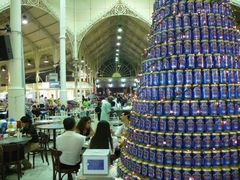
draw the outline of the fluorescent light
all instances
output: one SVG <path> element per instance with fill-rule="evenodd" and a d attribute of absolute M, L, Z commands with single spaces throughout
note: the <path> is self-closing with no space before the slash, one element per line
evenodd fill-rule
<path fill-rule="evenodd" d="M 119 34 L 117 37 L 118 41 L 119 40 L 122 38 Z"/>
<path fill-rule="evenodd" d="M 108 79 L 109 82 L 112 82 L 112 79 Z"/>
<path fill-rule="evenodd" d="M 116 45 L 119 46 L 122 44 L 119 42 L 117 42 Z"/>
<path fill-rule="evenodd" d="M 116 56 L 119 56 L 119 53 L 116 53 Z"/>
<path fill-rule="evenodd" d="M 81 63 L 84 63 L 84 60 L 82 58 Z"/>
<path fill-rule="evenodd" d="M 28 61 L 27 66 L 31 66 L 31 63 L 29 62 Z"/>
<path fill-rule="evenodd" d="M 111 83 L 107 85 L 110 87 L 113 87 L 113 84 Z"/>
<path fill-rule="evenodd" d="M 119 49 L 116 49 L 116 52 L 119 52 Z"/>
<path fill-rule="evenodd" d="M 23 14 L 22 19 L 22 24 L 28 24 L 28 20 L 25 14 L 24 16 Z"/>
<path fill-rule="evenodd" d="M 118 62 L 119 60 L 118 56 L 117 58 L 116 56 L 115 61 Z"/>
<path fill-rule="evenodd" d="M 120 26 L 117 30 L 120 34 L 123 30 Z"/>
<path fill-rule="evenodd" d="M 126 80 L 127 79 L 123 78 L 122 77 L 121 82 L 126 82 Z"/>
<path fill-rule="evenodd" d="M 45 65 L 46 64 L 50 62 L 46 59 L 47 60 L 44 60 Z"/>

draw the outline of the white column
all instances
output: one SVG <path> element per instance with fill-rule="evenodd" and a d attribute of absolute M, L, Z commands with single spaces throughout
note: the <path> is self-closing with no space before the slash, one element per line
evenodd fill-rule
<path fill-rule="evenodd" d="M 40 65 L 40 54 L 37 49 L 34 50 L 35 56 L 35 60 L 34 58 L 36 73 L 36 78 L 35 76 L 36 84 L 36 99 L 39 104 L 40 97 L 39 86 L 40 75 L 39 77 Z"/>
<path fill-rule="evenodd" d="M 66 80 L 66 52 L 65 41 L 66 37 L 65 36 L 66 32 L 65 19 L 66 10 L 65 8 L 66 4 L 65 0 L 60 0 L 60 83 L 61 87 L 60 92 L 60 97 L 61 103 L 65 104 L 66 106 L 67 102 L 67 97 Z"/>
<path fill-rule="evenodd" d="M 8 103 L 9 117 L 12 117 L 16 119 L 20 119 L 21 117 L 25 115 L 25 78 L 24 69 L 23 48 L 22 38 L 21 25 L 21 0 L 11 0 L 10 9 L 10 26 L 12 31 L 11 34 L 11 42 L 13 53 L 13 59 L 9 61 L 9 71 L 10 76 L 8 94 Z"/>

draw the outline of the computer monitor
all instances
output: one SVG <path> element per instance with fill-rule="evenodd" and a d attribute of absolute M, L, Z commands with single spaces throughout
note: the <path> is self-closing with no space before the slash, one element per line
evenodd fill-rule
<path fill-rule="evenodd" d="M 87 149 L 84 153 L 82 159 L 83 157 L 82 165 L 83 163 L 83 175 L 108 175 L 109 173 L 109 156 L 110 152 L 109 149 Z"/>

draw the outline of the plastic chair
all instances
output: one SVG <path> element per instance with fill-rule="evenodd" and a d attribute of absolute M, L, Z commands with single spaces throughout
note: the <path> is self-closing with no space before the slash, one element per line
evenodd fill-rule
<path fill-rule="evenodd" d="M 35 168 L 35 155 L 37 154 L 41 154 L 42 161 L 44 162 L 44 158 L 43 155 L 45 155 L 45 158 L 48 165 L 49 165 L 48 156 L 47 152 L 49 145 L 48 146 L 49 140 L 49 136 L 47 134 L 40 132 L 39 133 L 39 143 L 40 147 L 37 149 L 29 152 L 28 155 L 28 159 L 29 161 L 29 156 L 32 155 L 33 157 L 33 168 Z"/>
<path fill-rule="evenodd" d="M 58 173 L 58 179 L 61 180 L 62 180 L 62 179 L 66 174 L 70 175 L 68 174 L 76 173 L 76 175 L 78 171 L 80 167 L 81 166 L 77 165 L 71 168 L 62 168 L 61 165 L 60 161 L 60 157 L 62 153 L 63 152 L 56 150 L 58 149 L 54 149 L 50 148 L 52 160 L 53 170 L 53 180 L 57 180 L 56 179 Z M 64 175 L 61 175 L 62 174 Z"/>

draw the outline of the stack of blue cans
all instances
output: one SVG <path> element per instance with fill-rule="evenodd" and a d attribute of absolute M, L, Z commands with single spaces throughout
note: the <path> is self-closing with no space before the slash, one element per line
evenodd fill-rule
<path fill-rule="evenodd" d="M 140 179 L 148 177 L 152 179 L 231 179 L 236 180 L 240 179 L 239 171 L 240 163 L 240 59 L 240 34 L 235 25 L 231 7 L 228 0 L 217 1 L 189 0 L 156 0 L 154 4 L 153 23 L 151 27 L 151 32 L 146 60 L 142 64 L 142 74 L 140 82 L 141 86 L 137 89 L 137 98 L 133 103 L 133 112 L 131 116 L 131 125 L 128 130 L 128 135 L 126 139 L 118 170 L 121 176 L 125 178 Z"/>

